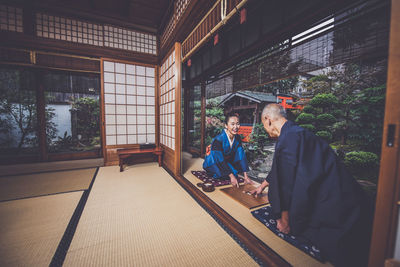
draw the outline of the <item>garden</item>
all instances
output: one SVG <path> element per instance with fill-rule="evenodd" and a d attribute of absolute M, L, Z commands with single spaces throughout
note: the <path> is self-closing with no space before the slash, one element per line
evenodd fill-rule
<path fill-rule="evenodd" d="M 381 148 L 386 86 L 385 81 L 385 61 L 371 64 L 344 64 L 331 68 L 326 72 L 307 79 L 299 80 L 300 86 L 305 88 L 308 98 L 302 110 L 288 110 L 288 117 L 302 127 L 312 132 L 329 143 L 332 148 L 350 172 L 368 192 L 375 196 L 379 172 L 379 164 Z M 274 150 L 274 143 L 264 130 L 262 124 L 255 124 L 248 143 L 243 143 L 251 170 L 249 174 L 255 181 L 262 181 L 267 175 L 271 167 Z M 210 100 L 207 104 L 206 129 L 206 145 L 223 129 L 223 109 L 214 102 Z"/>

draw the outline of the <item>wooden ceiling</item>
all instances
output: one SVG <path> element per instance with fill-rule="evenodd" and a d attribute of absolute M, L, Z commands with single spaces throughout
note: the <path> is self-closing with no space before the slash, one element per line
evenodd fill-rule
<path fill-rule="evenodd" d="M 67 12 L 74 12 L 82 16 L 86 13 L 107 19 L 112 19 L 127 23 L 127 26 L 139 26 L 137 27 L 152 32 L 158 32 L 165 18 L 164 18 L 171 9 L 171 4 L 174 0 L 35 0 L 34 5 L 40 8 L 63 10 Z"/>

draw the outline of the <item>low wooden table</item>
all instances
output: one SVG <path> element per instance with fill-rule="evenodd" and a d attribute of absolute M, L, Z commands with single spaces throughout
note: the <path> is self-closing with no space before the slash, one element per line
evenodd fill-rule
<path fill-rule="evenodd" d="M 150 154 L 152 154 L 158 156 L 158 163 L 161 168 L 163 150 L 162 149 L 158 147 L 159 148 L 150 148 L 142 149 L 138 148 L 130 149 L 117 149 L 117 152 L 119 159 L 120 173 L 124 170 L 123 166 L 125 159 L 126 159 L 133 155 Z"/>

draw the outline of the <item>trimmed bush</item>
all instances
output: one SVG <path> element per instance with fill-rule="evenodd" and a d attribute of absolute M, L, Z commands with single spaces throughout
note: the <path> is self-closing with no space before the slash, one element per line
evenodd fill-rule
<path fill-rule="evenodd" d="M 316 109 L 314 108 L 310 105 L 306 105 L 303 109 L 303 111 L 302 109 L 303 113 L 315 114 L 316 113 Z"/>
<path fill-rule="evenodd" d="M 377 182 L 379 171 L 379 157 L 375 153 L 362 151 L 353 151 L 346 154 L 344 158 L 344 163 L 350 172 L 357 178 L 362 179 L 366 179 L 372 182 Z"/>
<path fill-rule="evenodd" d="M 333 115 L 326 113 L 322 114 L 321 114 L 316 117 L 318 123 L 322 124 L 323 125 L 331 125 L 336 122 L 336 118 Z"/>
<path fill-rule="evenodd" d="M 330 142 L 332 139 L 332 134 L 330 132 L 326 131 L 319 131 L 315 134 L 318 136 L 328 142 Z"/>
<path fill-rule="evenodd" d="M 312 107 L 316 107 L 323 108 L 330 107 L 334 104 L 338 103 L 338 98 L 331 93 L 327 94 L 319 94 L 313 97 L 311 101 L 310 100 L 310 105 L 314 106 Z"/>
<path fill-rule="evenodd" d="M 310 124 L 303 124 L 299 125 L 299 126 L 312 132 L 315 132 L 316 129 L 314 125 Z"/>
<path fill-rule="evenodd" d="M 301 113 L 296 119 L 296 123 L 301 124 L 309 124 L 313 122 L 314 122 L 315 118 L 316 117 L 312 114 L 306 113 Z"/>
<path fill-rule="evenodd" d="M 344 160 L 345 165 L 351 168 L 364 168 L 373 167 L 377 166 L 380 163 L 378 162 L 379 158 L 375 153 L 362 151 L 353 151 L 346 154 Z"/>

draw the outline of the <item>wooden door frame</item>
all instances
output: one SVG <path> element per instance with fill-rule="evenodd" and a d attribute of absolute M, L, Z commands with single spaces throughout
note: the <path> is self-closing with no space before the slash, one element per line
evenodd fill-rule
<path fill-rule="evenodd" d="M 399 144 L 400 128 L 400 48 L 400 10 L 400 0 L 392 0 L 391 10 L 390 33 L 389 46 L 388 69 L 385 110 L 380 171 L 378 183 L 376 204 L 371 244 L 369 256 L 369 267 L 384 266 L 385 260 L 394 256 L 395 241 L 398 223 L 398 219 L 400 177 L 400 148 Z M 392 133 L 393 141 L 389 139 L 389 127 L 395 127 Z"/>

